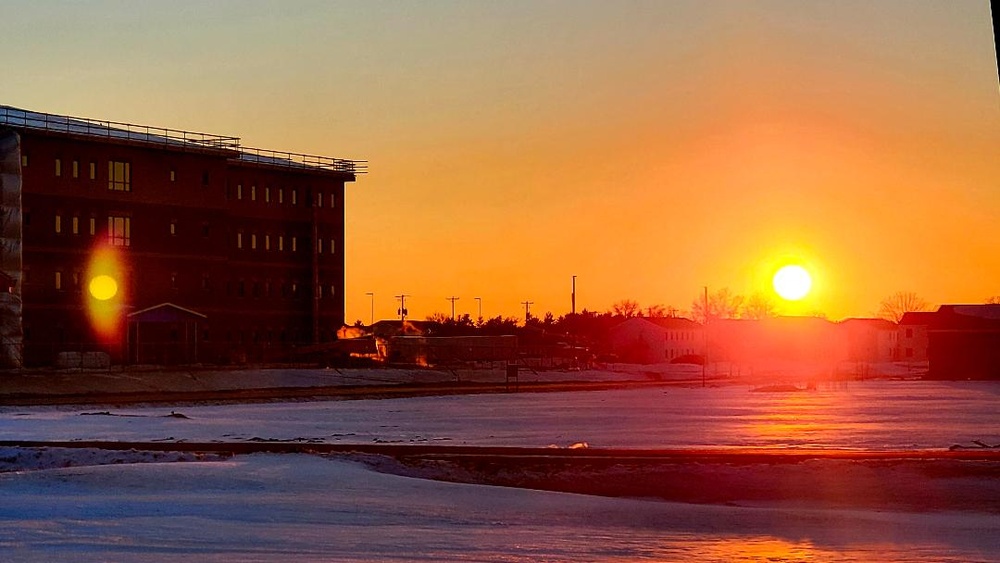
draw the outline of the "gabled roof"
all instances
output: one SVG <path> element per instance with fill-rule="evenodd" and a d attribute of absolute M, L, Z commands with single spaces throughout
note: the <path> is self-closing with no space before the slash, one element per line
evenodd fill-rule
<path fill-rule="evenodd" d="M 885 319 L 879 318 L 848 318 L 841 321 L 839 324 L 849 327 L 865 327 L 878 330 L 896 330 L 897 324 Z"/>
<path fill-rule="evenodd" d="M 131 322 L 141 322 L 156 323 L 175 322 L 206 319 L 206 315 L 197 312 L 171 303 L 164 303 L 139 310 L 126 315 Z"/>
<path fill-rule="evenodd" d="M 918 312 L 905 312 L 899 322 L 899 326 L 906 325 L 929 325 L 936 316 L 935 312 L 922 311 Z"/>
<path fill-rule="evenodd" d="M 612 327 L 611 330 L 618 330 L 626 326 L 639 325 L 650 325 L 663 330 L 702 330 L 702 325 L 689 319 L 677 317 L 655 317 L 651 318 L 645 317 L 634 317 L 623 321 Z"/>

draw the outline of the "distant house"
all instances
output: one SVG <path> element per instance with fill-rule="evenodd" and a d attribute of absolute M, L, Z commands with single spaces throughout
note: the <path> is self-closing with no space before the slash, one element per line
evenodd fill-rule
<path fill-rule="evenodd" d="M 942 305 L 934 314 L 928 326 L 928 377 L 936 379 L 1000 379 L 1000 305 Z"/>
<path fill-rule="evenodd" d="M 897 325 L 891 321 L 875 318 L 848 318 L 839 323 L 845 341 L 847 360 L 855 362 L 890 362 L 896 360 L 899 353 Z"/>
<path fill-rule="evenodd" d="M 935 316 L 936 312 L 907 312 L 902 317 L 897 327 L 898 337 L 897 336 L 899 350 L 898 359 L 902 361 L 915 362 L 925 362 L 928 358 L 928 328 Z"/>
<path fill-rule="evenodd" d="M 704 349 L 704 333 L 702 325 L 689 319 L 676 317 L 652 318 L 636 317 L 624 321 L 612 328 L 609 333 L 609 342 L 613 353 L 623 361 L 643 364 L 669 362 L 685 356 L 702 356 Z"/>

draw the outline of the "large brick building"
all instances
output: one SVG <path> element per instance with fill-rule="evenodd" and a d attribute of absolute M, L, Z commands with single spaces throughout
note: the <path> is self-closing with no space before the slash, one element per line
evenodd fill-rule
<path fill-rule="evenodd" d="M 365 170 L 364 162 L 246 148 L 237 138 L 39 113 L 0 106 L 0 169 L 3 193 L 3 254 L 0 263 L 9 292 L 3 295 L 3 362 L 13 366 L 50 364 L 63 352 L 105 351 L 117 361 L 136 363 L 182 363 L 280 359 L 296 347 L 331 340 L 344 321 L 344 186 Z M 90 310 L 96 302 L 90 288 L 95 253 L 105 251 L 117 256 L 121 288 L 114 303 L 118 321 L 111 335 L 96 333 Z"/>

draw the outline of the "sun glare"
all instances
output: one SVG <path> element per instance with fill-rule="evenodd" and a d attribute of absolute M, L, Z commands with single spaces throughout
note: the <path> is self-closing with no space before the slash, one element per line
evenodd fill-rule
<path fill-rule="evenodd" d="M 114 278 L 108 275 L 98 275 L 93 278 L 89 285 L 89 291 L 94 298 L 101 301 L 105 301 L 114 297 L 117 293 L 118 289 L 118 285 Z"/>
<path fill-rule="evenodd" d="M 783 267 L 776 272 L 772 280 L 773 287 L 776 293 L 785 300 L 796 301 L 805 297 L 810 291 L 812 284 L 812 279 L 809 273 L 802 266 L 796 265 L 789 265 Z"/>

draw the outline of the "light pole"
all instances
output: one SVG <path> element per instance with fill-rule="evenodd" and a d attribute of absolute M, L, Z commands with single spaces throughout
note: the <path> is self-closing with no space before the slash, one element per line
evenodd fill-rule
<path fill-rule="evenodd" d="M 523 302 L 520 303 L 525 306 L 525 320 L 526 324 L 527 322 L 530 318 L 530 313 L 529 309 L 530 305 L 534 304 L 534 303 L 527 300 Z"/>
<path fill-rule="evenodd" d="M 460 299 L 460 298 L 456 296 L 452 296 L 445 299 L 451 301 L 451 307 L 452 311 L 451 318 L 454 322 L 455 318 L 455 302 Z"/>
<path fill-rule="evenodd" d="M 405 318 L 408 312 L 405 306 L 405 298 L 410 295 L 405 294 L 401 294 L 394 297 L 400 301 L 400 306 L 398 310 L 398 314 L 400 315 L 401 323 L 405 323 Z"/>
<path fill-rule="evenodd" d="M 573 274 L 572 279 L 571 304 L 571 314 L 575 315 L 576 297 L 576 280 L 577 276 Z"/>
<path fill-rule="evenodd" d="M 366 292 L 366 295 L 370 297 L 370 306 L 371 310 L 370 317 L 370 326 L 374 324 L 374 292 Z"/>
<path fill-rule="evenodd" d="M 478 304 L 478 319 L 482 320 L 482 298 L 480 297 L 476 297 L 473 299 L 477 300 Z"/>

